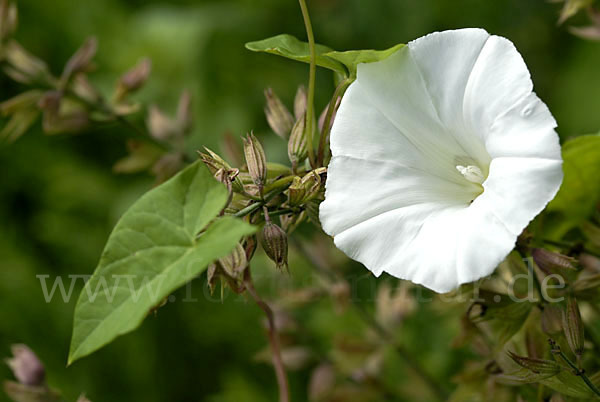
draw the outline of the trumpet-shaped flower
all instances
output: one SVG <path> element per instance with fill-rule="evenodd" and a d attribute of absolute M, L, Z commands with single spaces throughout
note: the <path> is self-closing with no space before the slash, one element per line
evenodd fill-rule
<path fill-rule="evenodd" d="M 425 286 L 437 292 L 448 292 L 460 285 L 489 275 L 514 247 L 518 235 L 558 192 L 562 179 L 562 162 L 555 121 L 548 109 L 532 90 L 532 80 L 523 59 L 510 41 L 478 29 L 462 29 L 431 34 L 413 41 L 383 61 L 358 66 L 357 79 L 349 87 L 341 103 L 331 134 L 332 159 L 329 166 L 325 200 L 320 206 L 320 217 L 324 230 L 334 237 L 335 244 L 350 257 L 362 263 L 377 276 L 384 272 Z"/>

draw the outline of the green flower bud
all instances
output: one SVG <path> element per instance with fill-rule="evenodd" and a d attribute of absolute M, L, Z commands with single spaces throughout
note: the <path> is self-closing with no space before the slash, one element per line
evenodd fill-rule
<path fill-rule="evenodd" d="M 296 177 L 294 178 L 292 183 L 288 189 L 288 203 L 292 206 L 296 206 L 304 204 L 313 199 L 318 195 L 321 189 L 321 178 L 319 174 L 325 172 L 327 168 L 319 168 L 309 173 L 302 178 Z"/>
<path fill-rule="evenodd" d="M 307 140 L 305 126 L 305 115 L 304 115 L 298 119 L 292 129 L 290 137 L 288 143 L 288 155 L 291 162 L 294 171 L 300 163 L 307 157 Z"/>
<path fill-rule="evenodd" d="M 270 87 L 264 91 L 264 93 L 267 103 L 265 107 L 265 114 L 269 125 L 277 135 L 284 139 L 287 139 L 294 124 L 294 118 L 279 98 Z"/>
<path fill-rule="evenodd" d="M 266 158 L 263 147 L 251 131 L 243 140 L 244 144 L 244 152 L 247 165 L 248 171 L 253 181 L 257 186 L 259 190 L 259 193 L 262 193 L 262 189 L 266 181 L 267 175 Z"/>

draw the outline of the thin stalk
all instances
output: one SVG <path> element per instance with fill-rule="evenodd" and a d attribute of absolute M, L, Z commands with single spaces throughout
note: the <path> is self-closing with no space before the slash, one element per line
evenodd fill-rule
<path fill-rule="evenodd" d="M 310 52 L 310 61 L 309 80 L 307 100 L 306 124 L 305 129 L 307 133 L 307 139 L 308 157 L 312 168 L 315 168 L 315 158 L 313 144 L 313 137 L 314 129 L 313 125 L 314 113 L 314 97 L 316 73 L 316 53 L 314 37 L 308 9 L 306 4 L 306 0 L 298 0 L 301 8 L 308 40 Z"/>
<path fill-rule="evenodd" d="M 275 325 L 273 311 L 265 301 L 259 296 L 254 287 L 249 267 L 245 270 L 244 279 L 244 284 L 246 289 L 258 306 L 262 309 L 266 316 L 268 321 L 268 333 L 269 341 L 272 353 L 272 359 L 276 375 L 279 391 L 279 402 L 290 402 L 290 397 L 289 386 L 285 369 L 281 355 L 281 349 L 278 336 Z"/>
<path fill-rule="evenodd" d="M 598 396 L 600 396 L 600 390 L 589 378 L 585 372 L 585 370 L 581 369 L 567 357 L 561 349 L 552 338 L 549 341 L 551 348 L 552 353 L 559 356 L 574 372 L 577 376 L 581 377 L 590 390 Z"/>
<path fill-rule="evenodd" d="M 329 104 L 323 127 L 320 136 L 317 158 L 317 166 L 323 166 L 327 152 L 329 152 L 328 139 L 331 128 L 331 122 L 338 100 L 345 92 L 348 87 L 353 81 L 354 79 L 350 78 L 346 78 L 337 85 L 332 98 Z"/>
<path fill-rule="evenodd" d="M 431 376 L 422 367 L 416 358 L 406 349 L 396 341 L 391 333 L 386 329 L 368 312 L 352 298 L 350 298 L 351 306 L 357 311 L 359 316 L 382 340 L 391 344 L 398 355 L 429 387 L 439 400 L 444 401 L 448 399 L 447 391 Z M 303 243 L 292 238 L 292 242 L 300 252 L 311 264 L 315 269 L 316 272 L 330 280 L 344 280 L 344 278 L 330 269 L 323 261 L 313 256 Z"/>

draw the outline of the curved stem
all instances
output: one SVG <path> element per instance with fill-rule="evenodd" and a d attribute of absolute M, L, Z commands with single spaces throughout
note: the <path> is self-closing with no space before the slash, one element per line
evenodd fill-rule
<path fill-rule="evenodd" d="M 305 129 L 307 133 L 307 140 L 308 156 L 311 166 L 315 169 L 315 158 L 313 144 L 313 137 L 314 129 L 313 125 L 314 115 L 314 99 L 316 70 L 316 53 L 314 36 L 306 2 L 306 0 L 298 0 L 301 8 L 307 34 L 310 52 L 310 61 L 309 80 L 307 100 L 307 110 L 305 118 L 306 122 Z"/>
<path fill-rule="evenodd" d="M 557 355 L 573 370 L 574 374 L 582 378 L 582 379 L 591 391 L 598 396 L 600 396 L 600 390 L 589 378 L 585 372 L 585 370 L 581 369 L 567 357 L 561 349 L 556 343 L 553 339 L 548 339 L 551 347 L 551 352 L 556 355 Z"/>
<path fill-rule="evenodd" d="M 273 312 L 266 302 L 259 296 L 254 287 L 249 267 L 245 270 L 244 277 L 244 284 L 246 289 L 258 306 L 262 309 L 266 316 L 268 321 L 268 335 L 272 353 L 272 358 L 277 380 L 279 391 L 279 402 L 289 402 L 290 398 L 289 387 L 287 377 L 281 355 L 281 350 L 275 325 Z"/>
<path fill-rule="evenodd" d="M 354 79 L 350 78 L 346 78 L 338 84 L 331 100 L 329 104 L 323 127 L 321 131 L 319 144 L 317 158 L 317 166 L 323 166 L 327 152 L 329 152 L 328 141 L 327 142 L 330 132 L 333 115 L 337 106 L 338 99 L 342 97 L 348 87 L 353 81 Z"/>

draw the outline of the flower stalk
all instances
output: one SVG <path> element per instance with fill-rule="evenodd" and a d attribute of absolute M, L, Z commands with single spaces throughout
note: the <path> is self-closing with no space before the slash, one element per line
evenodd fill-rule
<path fill-rule="evenodd" d="M 244 282 L 245 288 L 258 306 L 262 309 L 266 316 L 268 323 L 268 335 L 272 353 L 272 359 L 277 379 L 279 391 L 279 402 L 290 402 L 290 394 L 286 371 L 283 363 L 278 335 L 276 329 L 273 312 L 269 305 L 259 296 L 254 287 L 250 271 L 250 269 L 246 269 L 244 275 Z"/>
<path fill-rule="evenodd" d="M 314 115 L 314 100 L 316 71 L 316 53 L 314 37 L 310 18 L 306 2 L 306 0 L 299 0 L 307 34 L 310 52 L 310 61 L 309 80 L 307 100 L 306 122 L 305 126 L 309 161 L 310 161 L 311 167 L 315 168 L 315 158 L 313 144 L 313 133 L 314 129 L 313 125 Z"/>

